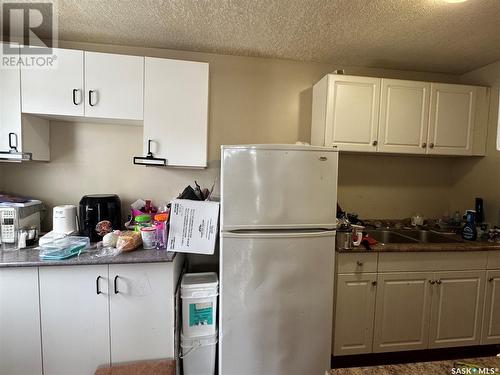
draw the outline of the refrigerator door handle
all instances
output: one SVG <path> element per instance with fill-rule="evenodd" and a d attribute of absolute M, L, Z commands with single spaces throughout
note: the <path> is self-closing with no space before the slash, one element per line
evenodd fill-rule
<path fill-rule="evenodd" d="M 303 238 L 326 237 L 331 237 L 335 236 L 335 230 L 289 230 L 285 231 L 243 231 L 221 232 L 221 237 L 228 238 Z"/>

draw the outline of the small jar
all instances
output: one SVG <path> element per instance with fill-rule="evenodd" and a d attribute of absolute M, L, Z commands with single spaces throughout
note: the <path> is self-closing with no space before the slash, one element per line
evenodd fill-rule
<path fill-rule="evenodd" d="M 142 227 L 150 227 L 151 225 L 151 216 L 146 214 L 142 214 L 144 215 L 140 215 L 136 216 L 134 220 L 136 224 L 135 225 L 135 230 L 139 232 Z"/>

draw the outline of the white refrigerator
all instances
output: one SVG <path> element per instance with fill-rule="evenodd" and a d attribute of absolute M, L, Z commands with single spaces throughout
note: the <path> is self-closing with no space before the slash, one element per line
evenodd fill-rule
<path fill-rule="evenodd" d="M 242 146 L 222 146 L 221 165 L 221 224 L 219 342 L 219 375 L 323 375 L 330 367 L 334 282 L 335 229 L 337 186 L 338 152 L 330 148 L 290 145 L 246 145 Z"/>

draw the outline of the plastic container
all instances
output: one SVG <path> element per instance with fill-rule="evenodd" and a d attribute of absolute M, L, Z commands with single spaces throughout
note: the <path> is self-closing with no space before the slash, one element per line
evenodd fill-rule
<path fill-rule="evenodd" d="M 212 335 L 216 334 L 216 319 L 217 307 L 218 285 L 218 278 L 216 273 L 210 272 L 208 273 L 187 273 L 183 275 L 181 286 L 182 312 L 182 331 L 184 336 L 189 338 Z"/>
<path fill-rule="evenodd" d="M 140 229 L 141 237 L 144 249 L 154 249 L 155 246 L 156 228 L 151 226 L 152 227 L 141 227 Z"/>
<path fill-rule="evenodd" d="M 155 248 L 161 250 L 166 249 L 167 245 L 167 228 L 168 214 L 166 213 L 155 214 L 154 221 L 154 225 L 156 229 L 155 244 Z"/>
<path fill-rule="evenodd" d="M 217 331 L 212 335 L 194 338 L 185 337 L 182 333 L 181 336 L 181 357 L 183 360 L 183 371 L 184 375 L 213 375 L 215 370 L 216 351 L 217 339 Z"/>

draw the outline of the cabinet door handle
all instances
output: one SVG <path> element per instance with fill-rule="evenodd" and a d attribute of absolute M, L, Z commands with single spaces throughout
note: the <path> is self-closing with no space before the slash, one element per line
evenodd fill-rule
<path fill-rule="evenodd" d="M 81 99 L 80 102 L 77 102 L 76 98 L 76 94 L 81 90 L 77 89 L 73 89 L 72 92 L 72 97 L 74 105 L 79 105 L 81 103 Z"/>
<path fill-rule="evenodd" d="M 96 294 L 98 295 L 102 293 L 100 290 L 99 285 L 99 281 L 101 277 L 102 276 L 97 276 L 96 281 Z"/>
<path fill-rule="evenodd" d="M 374 140 L 372 143 L 373 146 L 377 146 L 378 142 L 377 140 Z"/>
<path fill-rule="evenodd" d="M 422 143 L 421 147 L 424 148 L 428 147 L 427 146 L 427 143 L 423 142 L 425 143 Z"/>
<path fill-rule="evenodd" d="M 442 281 L 438 279 L 436 282 L 436 284 L 440 285 L 442 282 Z"/>
<path fill-rule="evenodd" d="M 119 292 L 117 286 L 117 280 L 119 276 L 117 274 L 114 278 L 114 294 L 118 294 Z"/>
<path fill-rule="evenodd" d="M 434 148 L 434 143 L 430 143 L 429 146 L 431 149 Z"/>
<path fill-rule="evenodd" d="M 357 266 L 362 266 L 363 264 L 363 262 L 358 260 L 357 262 Z"/>
<path fill-rule="evenodd" d="M 377 281 L 373 281 L 370 283 L 374 286 L 378 285 L 377 284 Z"/>
<path fill-rule="evenodd" d="M 491 276 L 488 280 L 489 282 L 493 282 L 494 280 L 493 276 L 492 278 Z"/>
<path fill-rule="evenodd" d="M 9 145 L 10 150 L 16 152 L 18 151 L 17 146 L 18 148 L 18 141 L 17 134 L 12 132 L 11 131 L 8 135 Z M 14 139 L 15 141 L 15 142 L 13 141 Z"/>
<path fill-rule="evenodd" d="M 428 280 L 431 285 L 433 285 L 437 282 L 433 280 Z"/>
<path fill-rule="evenodd" d="M 93 94 L 95 94 L 98 92 L 95 90 L 89 90 L 89 105 L 91 106 L 95 106 L 97 103 L 97 99 L 93 104 L 92 98 Z"/>

